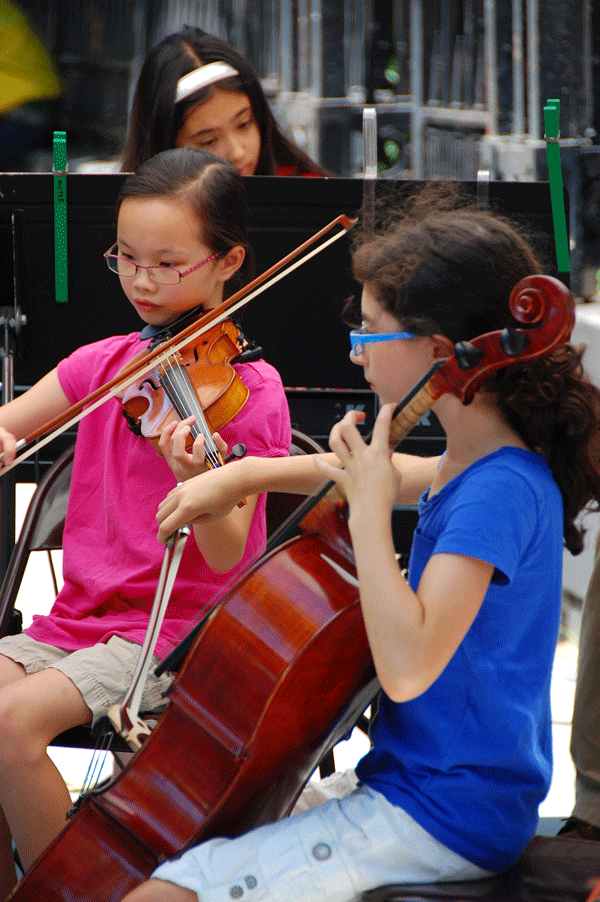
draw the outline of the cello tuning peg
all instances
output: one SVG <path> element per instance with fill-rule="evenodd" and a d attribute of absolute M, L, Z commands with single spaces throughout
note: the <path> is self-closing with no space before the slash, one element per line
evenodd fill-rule
<path fill-rule="evenodd" d="M 509 357 L 517 357 L 522 354 L 525 348 L 529 344 L 529 340 L 526 334 L 514 328 L 507 328 L 501 331 L 499 340 L 502 349 Z"/>
<path fill-rule="evenodd" d="M 457 362 L 460 369 L 470 369 L 476 366 L 484 356 L 484 352 L 475 348 L 469 341 L 462 341 L 454 344 L 454 349 Z"/>

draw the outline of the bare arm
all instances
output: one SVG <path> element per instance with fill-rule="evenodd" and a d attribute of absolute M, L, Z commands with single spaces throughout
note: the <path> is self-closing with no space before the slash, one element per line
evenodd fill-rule
<path fill-rule="evenodd" d="M 450 554 L 433 555 L 426 566 L 416 593 L 412 590 L 400 572 L 396 561 L 390 522 L 391 509 L 398 495 L 398 480 L 403 478 L 391 463 L 387 443 L 392 405 L 387 405 L 378 416 L 371 444 L 367 446 L 362 439 L 350 414 L 335 428 L 329 442 L 343 464 L 343 469 L 330 470 L 329 474 L 341 487 L 349 501 L 349 525 L 356 562 L 364 620 L 377 672 L 383 688 L 393 701 L 405 701 L 424 692 L 441 673 L 458 647 L 480 608 L 493 573 L 492 565 L 466 556 Z M 320 467 L 325 473 L 328 467 L 321 463 Z"/>
<path fill-rule="evenodd" d="M 213 571 L 222 573 L 231 570 L 239 563 L 243 556 L 257 501 L 257 494 L 246 498 L 242 506 L 235 505 L 220 519 L 212 521 L 190 518 L 187 522 L 191 523 L 196 543 L 206 562 Z M 160 450 L 181 485 L 198 476 L 211 472 L 205 460 L 205 440 L 202 434 L 197 437 L 188 452 L 186 445 L 195 417 L 191 416 L 184 420 L 168 425 L 162 432 L 159 442 Z M 219 453 L 224 456 L 227 450 L 226 444 L 216 432 L 213 437 Z M 167 533 L 164 540 L 171 534 Z"/>
<path fill-rule="evenodd" d="M 163 542 L 176 528 L 192 521 L 196 524 L 217 521 L 231 512 L 242 499 L 254 496 L 265 491 L 281 491 L 308 495 L 322 484 L 323 477 L 314 464 L 314 457 L 324 457 L 333 467 L 338 463 L 335 454 L 318 455 L 299 455 L 273 458 L 247 457 L 191 478 L 170 492 L 158 508 L 157 517 L 159 524 L 158 539 Z"/>
<path fill-rule="evenodd" d="M 189 480 L 172 491 L 159 506 L 157 518 L 159 524 L 158 539 L 163 542 L 176 529 L 193 520 L 196 523 L 219 519 L 232 510 L 242 498 L 267 491 L 278 491 L 308 495 L 317 490 L 327 478 L 317 466 L 317 461 L 322 461 L 335 469 L 342 466 L 336 453 L 328 452 L 321 454 L 292 456 L 281 458 L 266 458 L 248 457 Z M 414 504 L 431 483 L 440 458 L 422 458 L 405 454 L 393 454 L 392 459 L 394 466 L 402 477 L 397 486 L 398 491 L 395 504 Z"/>
<path fill-rule="evenodd" d="M 409 505 L 417 503 L 422 495 L 431 485 L 439 465 L 440 456 L 430 457 L 421 457 L 400 453 L 393 453 L 391 461 L 400 475 L 401 479 L 395 503 Z"/>
<path fill-rule="evenodd" d="M 14 459 L 16 440 L 23 438 L 56 416 L 68 409 L 71 405 L 60 384 L 56 368 L 45 376 L 25 393 L 0 408 L 0 450 L 4 455 L 3 460 L 7 465 Z"/>
<path fill-rule="evenodd" d="M 257 495 L 247 497 L 245 506 L 233 508 L 228 514 L 216 522 L 207 523 L 193 519 L 192 524 L 196 543 L 206 562 L 216 572 L 227 572 L 237 565 L 242 559 L 257 501 Z"/>

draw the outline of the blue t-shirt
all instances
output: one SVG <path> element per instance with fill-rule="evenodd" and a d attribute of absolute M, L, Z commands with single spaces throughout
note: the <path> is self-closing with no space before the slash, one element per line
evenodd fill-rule
<path fill-rule="evenodd" d="M 415 591 L 426 564 L 434 553 L 452 553 L 473 557 L 495 565 L 494 577 L 475 620 L 445 670 L 423 694 L 405 703 L 394 703 L 382 692 L 371 732 L 373 748 L 356 766 L 359 779 L 408 812 L 424 829 L 456 853 L 489 871 L 501 871 L 513 865 L 537 828 L 538 806 L 548 792 L 552 771 L 550 681 L 560 619 L 563 541 L 563 509 L 561 495 L 546 463 L 539 454 L 507 446 L 475 463 L 430 499 L 423 495 L 409 563 L 409 583 Z"/>

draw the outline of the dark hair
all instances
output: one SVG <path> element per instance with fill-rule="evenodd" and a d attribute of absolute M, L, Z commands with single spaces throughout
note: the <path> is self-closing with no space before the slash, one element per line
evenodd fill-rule
<path fill-rule="evenodd" d="M 172 148 L 189 109 L 202 103 L 211 95 L 216 85 L 207 86 L 176 104 L 175 100 L 177 83 L 180 78 L 203 65 L 218 61 L 229 63 L 240 74 L 217 82 L 218 89 L 241 92 L 248 96 L 260 132 L 261 149 L 256 175 L 274 175 L 278 164 L 292 166 L 295 174 L 313 173 L 320 175 L 328 174 L 281 132 L 272 113 L 258 77 L 240 54 L 223 41 L 199 28 L 185 25 L 179 32 L 169 35 L 150 51 L 141 69 L 134 95 L 128 133 L 122 161 L 121 171 L 135 171 L 145 160 L 161 151 Z"/>
<path fill-rule="evenodd" d="M 367 284 L 382 307 L 396 318 L 402 328 L 424 335 L 442 334 L 454 343 L 518 324 L 510 312 L 508 302 L 512 290 L 524 277 L 541 272 L 540 264 L 528 240 L 512 222 L 490 211 L 478 209 L 459 186 L 429 186 L 369 232 L 355 229 L 352 258 L 354 275 L 359 282 Z M 485 382 L 485 389 L 494 392 L 500 411 L 530 449 L 543 453 L 563 496 L 565 546 L 575 555 L 583 548 L 583 529 L 574 520 L 591 501 L 600 501 L 600 392 L 585 376 L 581 363 L 582 351 L 568 343 L 543 358 L 505 367 Z"/>
<path fill-rule="evenodd" d="M 192 148 L 177 148 L 164 151 L 146 161 L 136 172 L 127 178 L 118 196 L 116 208 L 117 216 L 122 202 L 128 197 L 147 197 L 164 196 L 184 199 L 198 218 L 199 237 L 213 251 L 223 256 L 235 246 L 242 246 L 246 253 L 242 268 L 228 281 L 226 290 L 229 295 L 252 277 L 254 268 L 254 255 L 247 233 L 247 202 L 242 178 L 230 163 L 207 152 Z"/>

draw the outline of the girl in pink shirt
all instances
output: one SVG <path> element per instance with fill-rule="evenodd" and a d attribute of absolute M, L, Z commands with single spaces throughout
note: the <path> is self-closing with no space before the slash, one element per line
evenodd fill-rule
<path fill-rule="evenodd" d="M 65 729 L 97 719 L 126 692 L 144 636 L 165 550 L 156 537 L 156 510 L 170 488 L 207 469 L 202 436 L 186 451 L 193 418 L 166 426 L 160 438 L 161 457 L 147 439 L 131 431 L 118 400 L 112 398 L 80 421 L 63 546 L 64 585 L 49 615 L 35 617 L 31 627 L 19 636 L 0 638 L 0 892 L 3 898 L 15 881 L 11 839 L 27 868 L 62 828 L 71 802 L 66 785 L 45 751 L 50 741 Z M 247 265 L 251 252 L 246 233 L 246 205 L 242 179 L 229 163 L 194 148 L 159 153 L 126 181 L 118 201 L 117 243 L 106 255 L 109 268 L 118 273 L 124 293 L 146 324 L 142 332 L 106 339 L 76 350 L 27 392 L 0 409 L 0 448 L 8 465 L 14 458 L 16 441 L 106 383 L 159 332 L 190 311 L 212 309 L 222 302 L 227 282 Z M 214 525 L 192 524 L 193 536 L 186 545 L 155 652 L 160 659 L 216 599 L 235 572 L 255 555 L 265 541 L 265 494 L 253 496 Z M 282 456 L 289 453 L 291 422 L 279 373 L 262 360 L 233 364 L 250 393 L 245 405 L 214 439 L 220 451 L 242 442 L 253 456 Z M 172 677 L 150 677 L 142 703 L 143 711 L 164 706 L 164 691 Z"/>

